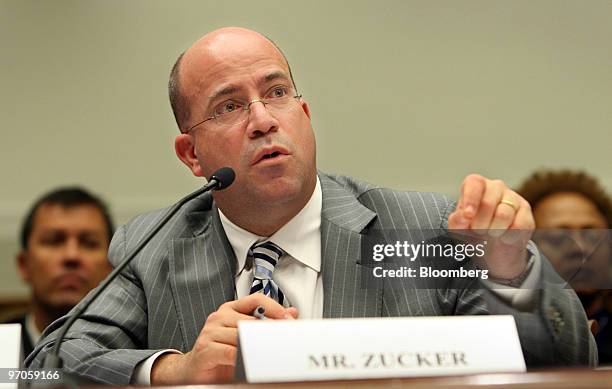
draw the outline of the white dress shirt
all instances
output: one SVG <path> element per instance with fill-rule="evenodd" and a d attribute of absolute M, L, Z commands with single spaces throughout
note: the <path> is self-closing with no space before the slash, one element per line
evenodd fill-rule
<path fill-rule="evenodd" d="M 286 254 L 281 257 L 273 273 L 273 279 L 281 289 L 292 306 L 298 309 L 299 318 L 322 318 L 323 310 L 323 289 L 321 273 L 321 237 L 320 228 L 321 224 L 322 194 L 320 183 L 317 176 L 316 187 L 309 201 L 299 213 L 270 237 L 261 237 L 243 229 L 233 223 L 219 210 L 221 222 L 238 262 L 236 278 L 236 297 L 240 299 L 249 295 L 253 279 L 253 266 L 249 270 L 245 268 L 248 251 L 253 244 L 264 241 L 271 241 L 284 250 Z"/>

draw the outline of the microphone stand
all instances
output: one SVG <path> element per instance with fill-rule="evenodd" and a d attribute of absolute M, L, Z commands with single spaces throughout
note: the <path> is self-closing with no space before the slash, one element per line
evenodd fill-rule
<path fill-rule="evenodd" d="M 177 212 L 184 204 L 196 197 L 208 191 L 218 189 L 223 189 L 231 185 L 235 177 L 234 172 L 231 168 L 222 168 L 213 174 L 209 182 L 201 188 L 189 194 L 174 204 L 158 222 L 153 227 L 145 237 L 127 254 L 125 259 L 119 264 L 95 290 L 76 306 L 74 312 L 62 326 L 56 340 L 51 353 L 45 356 L 42 367 L 44 369 L 57 369 L 63 367 L 63 361 L 59 355 L 61 344 L 68 331 L 73 324 L 120 273 L 142 249 L 161 229 Z"/>

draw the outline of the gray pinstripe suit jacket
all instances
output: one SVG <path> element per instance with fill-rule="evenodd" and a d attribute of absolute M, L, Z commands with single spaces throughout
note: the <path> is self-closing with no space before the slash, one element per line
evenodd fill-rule
<path fill-rule="evenodd" d="M 217 209 L 210 195 L 205 195 L 187 204 L 158 234 L 82 318 L 76 321 L 61 349 L 66 370 L 95 381 L 118 385 L 128 385 L 136 365 L 160 349 L 173 348 L 187 352 L 191 349 L 208 315 L 235 296 L 234 276 L 237 262 L 221 225 Z M 360 286 L 360 246 L 362 235 L 374 230 L 391 229 L 434 229 L 443 226 L 454 205 L 444 197 L 434 193 L 400 192 L 373 186 L 350 178 L 320 173 L 323 201 L 321 226 L 322 268 L 324 291 L 324 317 L 358 317 L 423 316 L 490 313 L 513 314 L 516 319 L 526 360 L 529 366 L 593 364 L 596 357 L 596 350 L 588 329 L 586 318 L 574 291 L 550 287 L 541 292 L 537 312 L 520 313 L 507 306 L 486 290 L 366 288 Z M 164 212 L 160 210 L 140 216 L 118 230 L 112 241 L 109 256 L 112 263 L 117 264 Z M 62 318 L 51 325 L 27 362 L 33 367 L 40 366 L 43 357 L 51 348 L 57 329 L 66 319 Z M 541 280 L 555 282 L 556 274 L 545 260 Z"/>

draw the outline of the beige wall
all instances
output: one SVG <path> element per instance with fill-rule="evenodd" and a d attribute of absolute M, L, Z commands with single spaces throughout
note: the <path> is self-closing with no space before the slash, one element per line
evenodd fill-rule
<path fill-rule="evenodd" d="M 27 205 L 49 187 L 70 183 L 83 184 L 107 198 L 121 223 L 138 212 L 167 205 L 199 184 L 175 158 L 172 143 L 176 131 L 166 95 L 167 74 L 177 55 L 200 35 L 219 26 L 238 25 L 253 28 L 271 37 L 282 47 L 291 61 L 298 86 L 310 104 L 318 139 L 318 162 L 323 170 L 345 173 L 397 188 L 440 191 L 454 196 L 463 176 L 472 170 L 504 179 L 514 186 L 536 166 L 587 168 L 612 189 L 611 151 L 612 139 L 612 98 L 611 1 L 456 1 L 160 1 L 0 1 L 0 255 L 0 295 L 25 293 L 13 270 L 16 231 Z"/>

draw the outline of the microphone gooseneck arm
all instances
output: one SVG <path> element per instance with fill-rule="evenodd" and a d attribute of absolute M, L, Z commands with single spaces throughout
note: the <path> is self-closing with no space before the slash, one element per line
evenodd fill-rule
<path fill-rule="evenodd" d="M 235 176 L 234 170 L 228 167 L 224 167 L 216 171 L 211 177 L 208 183 L 201 188 L 191 193 L 184 197 L 172 206 L 166 213 L 128 254 L 124 260 L 118 264 L 96 289 L 76 306 L 74 312 L 62 326 L 51 351 L 45 358 L 43 364 L 44 369 L 62 368 L 63 362 L 59 355 L 61 344 L 68 331 L 73 324 L 97 298 L 131 261 L 176 213 L 184 204 L 193 199 L 208 191 L 225 189 L 233 183 Z"/>

